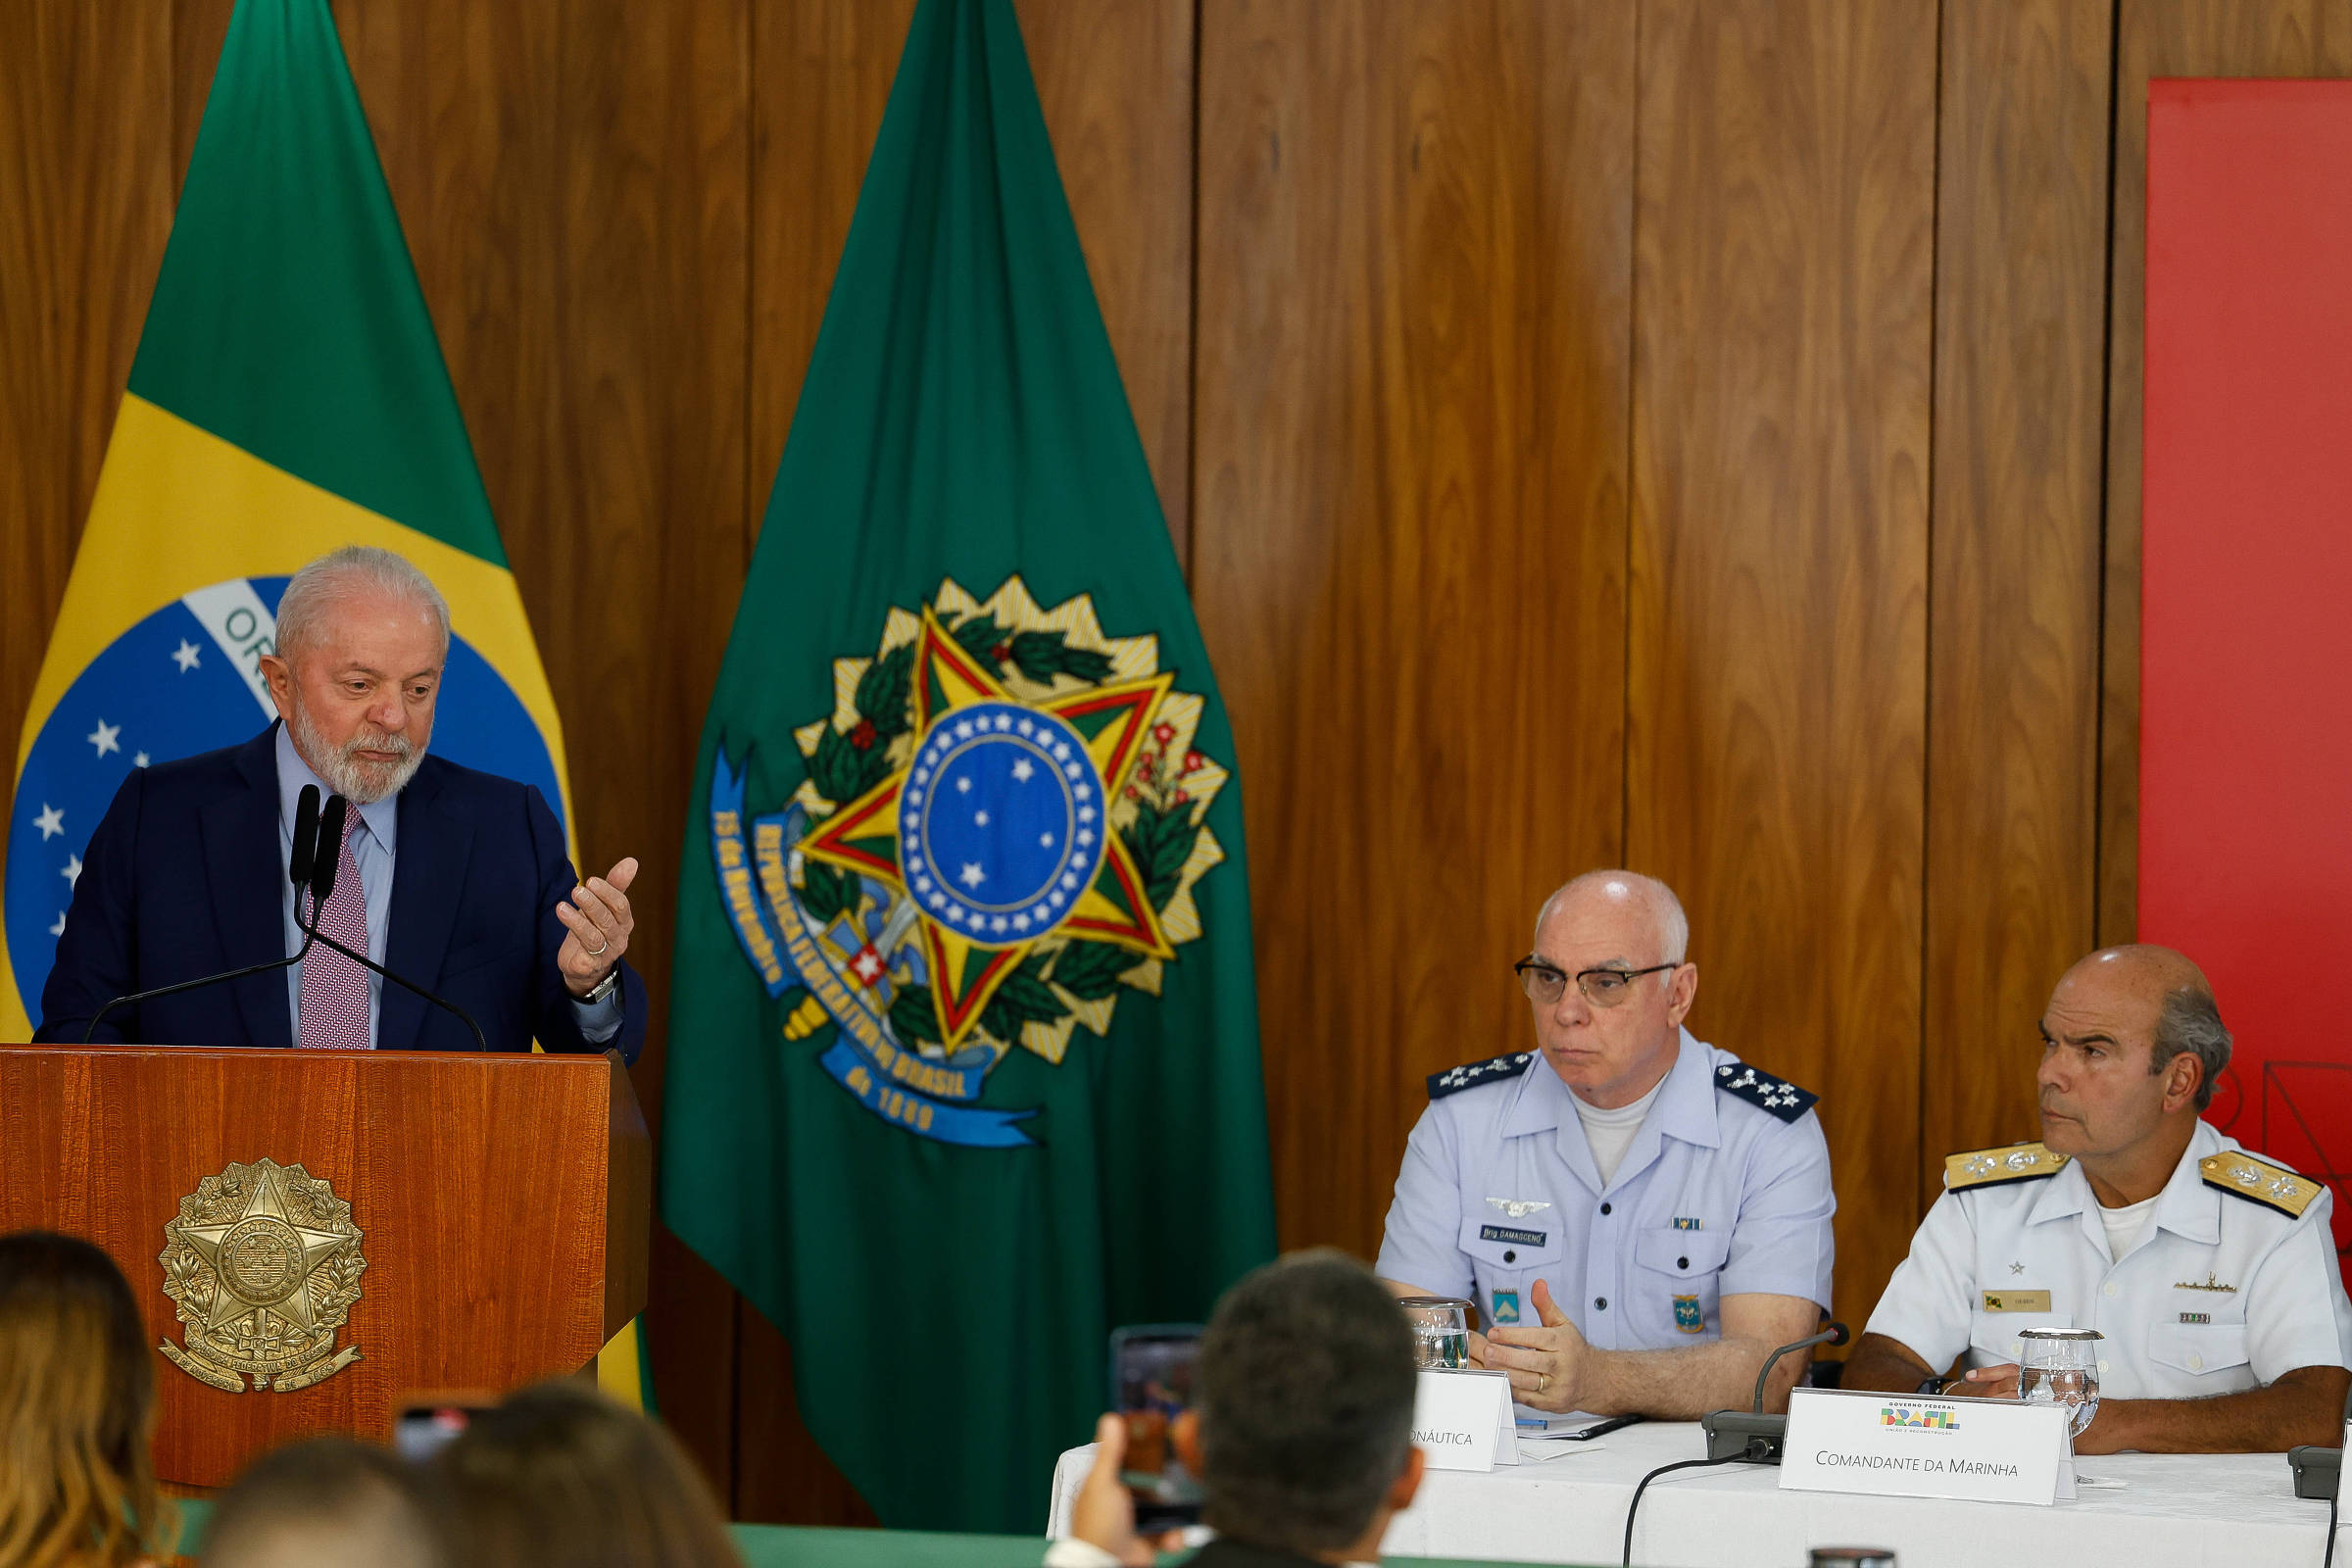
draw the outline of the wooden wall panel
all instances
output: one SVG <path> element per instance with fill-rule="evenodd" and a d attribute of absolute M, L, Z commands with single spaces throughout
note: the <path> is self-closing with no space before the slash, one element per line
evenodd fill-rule
<path fill-rule="evenodd" d="M 1629 859 L 1677 885 L 1690 910 L 1700 982 L 1693 1032 L 1819 1091 L 1839 1191 L 1838 1308 L 1861 1314 L 1907 1247 L 1915 1216 L 1878 1198 L 1913 1187 L 1919 1105 L 1931 297 L 1936 83 L 1934 0 L 1856 7 L 1825 0 L 1671 0 L 1643 8 L 1642 48 L 1627 800 Z"/>
<path fill-rule="evenodd" d="M 1424 1074 L 1529 1043 L 1529 1022 L 1506 966 L 1525 951 L 1537 905 L 1565 876 L 1619 855 L 1634 22 L 1631 0 L 1405 0 L 1317 5 L 1213 0 L 1202 8 L 1194 561 L 1195 599 L 1234 720 L 1246 789 L 1265 1055 L 1282 1239 L 1375 1252 L 1406 1132 L 1425 1104 Z"/>
<path fill-rule="evenodd" d="M 2037 1018 L 2059 972 L 2092 946 L 2095 890 L 2099 591 L 2112 23 L 2111 0 L 2027 0 L 1944 9 L 1940 111 L 1929 727 L 1927 917 L 1919 1204 L 1938 1195 L 1945 1152 L 2036 1137 Z"/>
<path fill-rule="evenodd" d="M 2099 942 L 2129 942 L 2135 933 L 2139 666 L 2139 593 L 2147 80 L 2159 76 L 2352 76 L 2352 0 L 2118 0 L 2116 153 L 2110 267 L 2106 539 L 2101 718 Z"/>
<path fill-rule="evenodd" d="M 12 809 L 18 738 L 100 468 L 171 222 L 172 37 L 169 12 L 93 0 L 68 5 L 7 0 L 0 9 L 0 813 Z"/>

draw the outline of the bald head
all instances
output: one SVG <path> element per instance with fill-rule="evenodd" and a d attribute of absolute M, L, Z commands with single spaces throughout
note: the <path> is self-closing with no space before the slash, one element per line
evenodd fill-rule
<path fill-rule="evenodd" d="M 1653 877 L 1622 869 L 1601 869 L 1580 874 L 1553 892 L 1540 909 L 1536 924 L 1539 943 L 1545 924 L 1555 912 L 1585 914 L 1598 913 L 1640 915 L 1657 935 L 1658 952 L 1649 961 L 1680 964 L 1688 957 L 1688 919 L 1676 895 L 1665 883 Z"/>
<path fill-rule="evenodd" d="M 2212 989 L 2198 965 L 2176 950 L 2152 944 L 2128 944 L 2099 950 L 2077 961 L 2060 981 L 2061 986 L 2078 980 L 2106 987 L 2117 987 L 2146 998 L 2152 1006 L 2159 1004 L 2164 994 L 2173 991 L 2201 991 L 2210 997 Z"/>

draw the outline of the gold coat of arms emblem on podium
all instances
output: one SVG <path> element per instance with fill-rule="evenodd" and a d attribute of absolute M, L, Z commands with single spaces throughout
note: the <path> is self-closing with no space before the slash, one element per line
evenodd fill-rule
<path fill-rule="evenodd" d="M 367 1265 L 349 1203 L 299 1164 L 284 1167 L 266 1157 L 249 1164 L 232 1163 L 181 1200 L 179 1215 L 165 1224 L 165 1293 L 175 1301 L 184 1345 L 162 1341 L 158 1349 L 189 1375 L 222 1392 L 246 1393 L 245 1373 L 256 1389 L 271 1387 L 284 1394 L 318 1384 L 362 1357 L 356 1344 L 335 1350 L 335 1335 L 362 1295 L 359 1280 Z"/>

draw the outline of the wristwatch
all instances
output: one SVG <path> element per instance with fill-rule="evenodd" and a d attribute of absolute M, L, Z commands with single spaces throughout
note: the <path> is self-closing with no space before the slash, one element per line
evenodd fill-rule
<path fill-rule="evenodd" d="M 619 978 L 619 967 L 616 961 L 607 975 L 586 993 L 577 997 L 576 1002 L 583 1005 L 597 1004 L 612 995 L 617 986 Z"/>

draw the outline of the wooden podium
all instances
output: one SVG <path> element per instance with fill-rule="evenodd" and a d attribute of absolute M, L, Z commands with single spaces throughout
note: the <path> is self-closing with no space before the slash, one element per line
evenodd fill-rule
<path fill-rule="evenodd" d="M 297 1435 L 323 1431 L 388 1437 L 397 1399 L 421 1391 L 500 1391 L 583 1368 L 644 1304 L 650 1207 L 650 1144 L 627 1075 L 614 1055 L 0 1046 L 0 1232 L 39 1227 L 88 1238 L 114 1256 L 138 1295 L 157 1356 L 162 1415 L 154 1452 L 159 1479 L 183 1486 L 221 1487 L 254 1455 Z"/>

